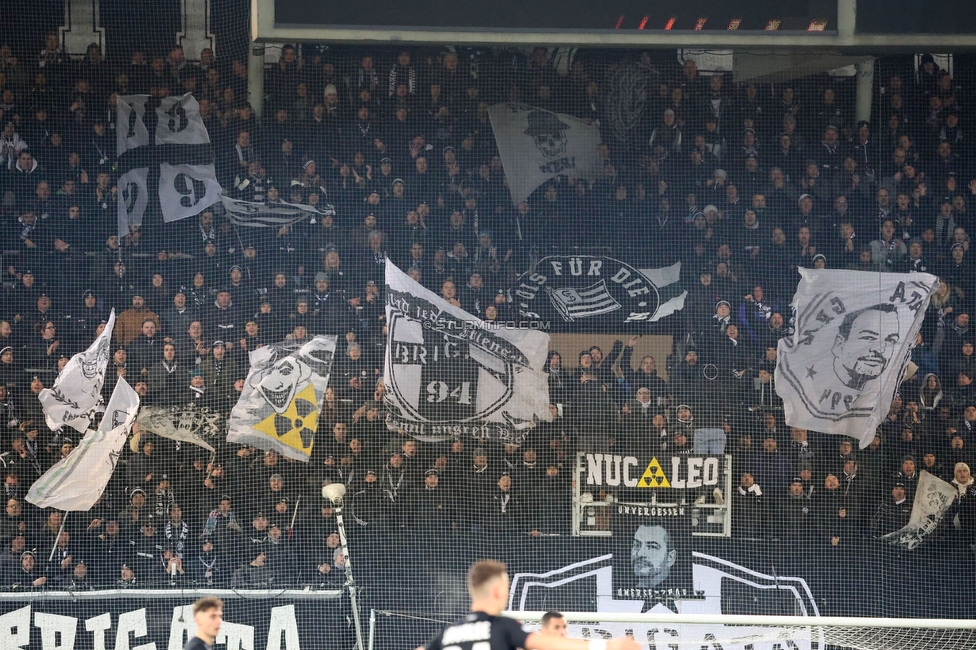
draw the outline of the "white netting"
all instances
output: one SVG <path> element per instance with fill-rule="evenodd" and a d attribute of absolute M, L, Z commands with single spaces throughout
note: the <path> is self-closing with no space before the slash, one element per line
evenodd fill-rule
<path fill-rule="evenodd" d="M 969 621 L 925 621 L 882 619 L 846 620 L 839 618 L 804 622 L 803 617 L 717 616 L 635 614 L 631 616 L 621 614 L 600 616 L 589 613 L 560 612 L 568 624 L 570 636 L 597 639 L 630 634 L 651 648 L 666 648 L 670 650 L 764 648 L 830 650 L 901 650 L 931 648 L 959 650 L 971 647 L 976 640 L 976 625 Z M 541 621 L 543 612 L 508 612 L 510 616 L 534 626 Z"/>
<path fill-rule="evenodd" d="M 450 620 L 467 610 L 462 577 L 473 558 L 500 557 L 510 564 L 514 608 L 620 612 L 675 604 L 645 578 L 662 566 L 648 551 L 652 535 L 676 543 L 672 588 L 713 614 L 895 616 L 929 620 L 976 617 L 975 495 L 958 469 L 976 450 L 976 333 L 968 321 L 976 290 L 970 245 L 976 190 L 976 69 L 971 53 L 915 54 L 892 43 L 869 65 L 807 74 L 818 62 L 760 51 L 527 47 L 275 43 L 249 61 L 248 1 L 100 0 L 98 25 L 66 24 L 66 0 L 0 0 L 0 269 L 0 449 L 7 507 L 0 521 L 0 584 L 12 593 L 1 613 L 11 613 L 21 592 L 146 588 L 262 590 L 261 603 L 239 598 L 227 610 L 259 631 L 296 626 L 304 648 L 349 647 L 354 641 L 346 552 L 351 556 L 362 622 L 371 610 L 397 613 L 377 625 L 385 647 L 417 645 L 430 637 L 429 619 Z M 902 276 L 924 270 L 945 280 L 923 316 L 915 366 L 865 450 L 821 430 L 788 428 L 775 379 L 778 341 L 794 334 L 791 308 L 801 267 Z M 66 518 L 23 500 L 40 475 L 77 449 L 82 431 L 50 429 L 39 398 L 73 354 L 86 350 L 113 307 L 118 315 L 103 397 L 124 376 L 161 434 L 129 439 L 100 503 Z M 337 337 L 328 390 L 301 394 L 247 385 L 254 350 L 283 342 L 299 352 L 314 334 Z M 306 463 L 227 440 L 227 417 L 246 388 L 265 410 L 251 429 L 310 456 Z M 940 632 L 914 630 L 898 642 L 859 628 L 843 639 L 824 627 L 825 641 L 851 647 L 966 647 Z M 840 365 L 804 368 L 803 381 L 852 370 L 855 385 L 870 374 L 844 362 L 840 311 L 812 317 L 837 329 L 822 354 Z M 173 612 L 142 595 L 124 600 L 126 611 L 149 607 L 150 636 L 166 634 Z M 335 509 L 320 494 L 330 484 L 345 485 L 346 550 L 340 540 Z M 937 498 L 926 524 L 905 531 L 920 484 Z M 797 64 L 757 80 L 733 81 L 756 59 Z M 308 353 L 294 366 L 304 379 L 323 370 L 323 358 Z M 387 259 L 411 276 L 386 293 Z M 817 400 L 845 408 L 854 395 L 820 390 Z M 291 590 L 281 612 L 264 596 L 267 590 Z M 49 599 L 39 613 L 65 614 L 69 607 Z M 387 298 L 399 319 L 388 332 Z M 62 523 L 69 536 L 51 556 Z M 862 366 L 888 365 L 867 354 Z"/>

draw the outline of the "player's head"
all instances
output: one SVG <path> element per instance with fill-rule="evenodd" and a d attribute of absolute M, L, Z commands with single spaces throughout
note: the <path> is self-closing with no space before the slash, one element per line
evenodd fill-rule
<path fill-rule="evenodd" d="M 634 534 L 631 555 L 633 570 L 638 582 L 638 587 L 648 588 L 655 587 L 667 579 L 677 558 L 677 551 L 671 547 L 671 539 L 667 530 L 659 524 L 646 524 L 639 527 Z"/>
<path fill-rule="evenodd" d="M 509 581 L 506 564 L 495 560 L 480 560 L 472 565 L 469 570 L 467 580 L 469 593 L 472 600 L 472 605 L 489 614 L 497 615 L 507 606 L 509 593 Z"/>
<path fill-rule="evenodd" d="M 540 632 L 545 635 L 550 636 L 558 636 L 565 637 L 567 634 L 567 627 L 566 620 L 560 612 L 554 611 L 547 611 L 542 618 Z"/>
<path fill-rule="evenodd" d="M 893 304 L 880 304 L 847 314 L 840 327 L 832 349 L 835 358 L 834 367 L 838 377 L 846 386 L 859 390 L 863 388 L 865 383 L 881 376 L 893 356 L 900 336 L 898 314 Z"/>
<path fill-rule="evenodd" d="M 223 613 L 223 602 L 220 598 L 214 597 L 205 597 L 196 601 L 193 606 L 193 613 L 194 619 L 197 629 L 197 636 L 212 645 L 221 626 Z"/>

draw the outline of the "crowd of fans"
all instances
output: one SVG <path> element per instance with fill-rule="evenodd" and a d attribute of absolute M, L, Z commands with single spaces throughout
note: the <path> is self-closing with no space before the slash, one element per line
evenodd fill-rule
<path fill-rule="evenodd" d="M 324 482 L 348 485 L 353 539 L 426 541 L 465 536 L 569 533 L 570 481 L 576 451 L 616 449 L 666 455 L 689 455 L 696 427 L 724 427 L 736 474 L 733 500 L 735 535 L 845 545 L 904 526 L 922 469 L 954 482 L 962 497 L 943 533 L 970 543 L 976 528 L 976 493 L 968 465 L 976 438 L 976 359 L 969 321 L 976 281 L 969 253 L 970 199 L 976 193 L 968 96 L 927 55 L 915 74 L 890 74 L 880 81 L 871 122 L 854 122 L 848 86 L 825 77 L 775 85 L 733 84 L 725 74 L 700 75 L 693 61 L 660 70 L 641 59 L 652 81 L 643 118 L 625 143 L 610 133 L 606 81 L 621 63 L 619 53 L 555 62 L 543 47 L 525 54 L 444 51 L 284 50 L 267 74 L 264 120 L 247 104 L 247 64 L 174 48 L 162 55 L 136 51 L 122 65 L 104 62 L 96 45 L 80 60 L 69 60 L 52 34 L 27 58 L 0 46 L 0 220 L 5 291 L 0 308 L 0 449 L 7 509 L 0 519 L 0 578 L 6 587 L 340 584 L 344 565 L 333 511 L 319 496 Z M 634 358 L 635 337 L 607 349 L 551 351 L 547 364 L 553 421 L 535 428 L 519 446 L 472 440 L 422 444 L 386 427 L 383 402 L 384 266 L 388 257 L 433 291 L 484 320 L 510 320 L 515 279 L 550 251 L 584 249 L 664 266 L 679 260 L 689 297 L 683 310 L 665 322 L 675 346 L 669 359 Z M 124 376 L 149 405 L 197 404 L 226 414 L 236 401 L 254 349 L 271 342 L 332 333 L 340 344 L 310 463 L 296 463 L 269 452 L 222 444 L 216 453 L 137 432 L 100 503 L 89 513 L 41 512 L 23 500 L 33 480 L 72 450 L 79 434 L 48 429 L 37 397 L 73 354 L 88 346 L 113 308 L 118 314 L 105 392 Z M 789 306 L 799 267 L 932 272 L 942 278 L 912 355 L 919 373 L 903 385 L 872 445 L 860 452 L 846 440 L 785 426 L 773 383 L 777 340 L 792 333 Z M 314 218 L 278 229 L 236 228 L 217 208 L 169 225 L 153 214 L 123 237 L 116 236 L 115 103 L 119 94 L 148 93 L 156 98 L 185 92 L 197 96 L 225 193 L 245 201 L 304 203 L 316 208 Z M 513 209 L 486 110 L 498 101 L 523 102 L 601 124 L 604 175 L 595 179 L 557 178 Z"/>

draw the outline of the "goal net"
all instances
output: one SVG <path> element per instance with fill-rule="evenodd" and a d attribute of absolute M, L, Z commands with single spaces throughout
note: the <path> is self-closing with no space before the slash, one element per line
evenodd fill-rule
<path fill-rule="evenodd" d="M 976 641 L 976 622 L 969 620 L 939 620 L 839 617 L 757 616 L 674 614 L 601 614 L 589 612 L 561 612 L 568 624 L 570 636 L 591 639 L 610 638 L 626 634 L 631 635 L 651 648 L 710 650 L 750 649 L 755 648 L 838 650 L 905 650 L 917 648 L 938 648 L 948 650 L 971 648 Z M 545 612 L 511 611 L 508 615 L 530 625 L 539 625 Z"/>

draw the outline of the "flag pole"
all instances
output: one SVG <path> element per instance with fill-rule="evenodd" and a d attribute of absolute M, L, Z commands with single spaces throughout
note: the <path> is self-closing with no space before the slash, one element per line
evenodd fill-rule
<path fill-rule="evenodd" d="M 295 508 L 288 531 L 288 539 L 290 539 L 292 535 L 295 523 L 299 509 L 301 500 L 301 496 L 300 494 L 297 500 Z"/>
<path fill-rule="evenodd" d="M 49 555 L 48 562 L 52 560 L 56 550 L 60 536 L 60 535 L 64 530 L 66 523 L 68 512 L 65 512 L 62 517 L 62 522 L 59 530 L 55 538 L 54 544 Z"/>

